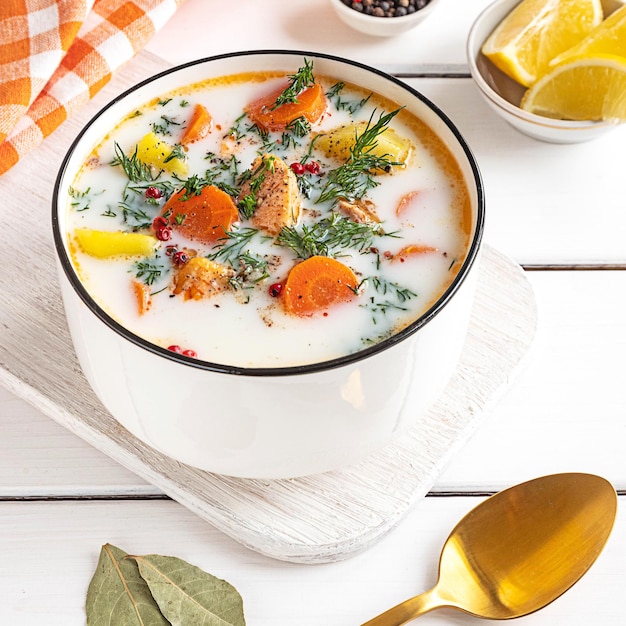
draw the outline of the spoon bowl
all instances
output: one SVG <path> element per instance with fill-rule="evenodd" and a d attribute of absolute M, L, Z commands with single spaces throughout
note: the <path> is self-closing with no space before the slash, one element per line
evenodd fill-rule
<path fill-rule="evenodd" d="M 591 474 L 565 473 L 538 478 L 515 486 L 495 494 L 468 513 L 454 528 L 443 547 L 439 565 L 439 578 L 433 589 L 403 602 L 361 626 L 400 626 L 436 608 L 454 608 L 481 618 L 504 619 L 520 617 L 539 610 L 560 596 L 584 575 L 600 554 L 611 532 L 617 511 L 617 495 L 612 485 L 605 479 Z"/>

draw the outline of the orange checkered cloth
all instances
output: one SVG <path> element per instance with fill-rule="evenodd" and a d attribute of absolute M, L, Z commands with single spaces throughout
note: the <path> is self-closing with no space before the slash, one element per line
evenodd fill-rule
<path fill-rule="evenodd" d="M 114 71 L 140 51 L 174 13 L 183 0 L 0 0 L 0 175 L 8 170 L 98 92 L 110 79 Z"/>

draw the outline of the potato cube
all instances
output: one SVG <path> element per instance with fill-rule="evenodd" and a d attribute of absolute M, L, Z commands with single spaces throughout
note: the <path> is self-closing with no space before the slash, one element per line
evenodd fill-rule
<path fill-rule="evenodd" d="M 355 145 L 357 137 L 362 134 L 367 127 L 367 121 L 340 126 L 325 133 L 316 140 L 315 146 L 324 152 L 328 158 L 334 158 L 345 162 L 350 156 L 350 151 Z M 379 157 L 386 156 L 389 160 L 406 164 L 413 149 L 411 141 L 403 137 L 391 128 L 387 128 L 377 136 L 376 145 L 369 152 Z"/>
<path fill-rule="evenodd" d="M 152 236 L 136 233 L 132 233 L 117 231 L 102 231 L 87 229 L 75 229 L 74 238 L 79 248 L 88 255 L 99 258 L 105 258 L 117 256 L 149 256 L 153 254 L 159 240 Z"/>
<path fill-rule="evenodd" d="M 137 158 L 141 161 L 157 169 L 164 170 L 177 175 L 183 176 L 187 174 L 188 170 L 187 164 L 183 159 L 176 157 L 167 160 L 174 148 L 166 142 L 161 140 L 154 132 L 149 132 L 140 141 L 137 145 Z"/>

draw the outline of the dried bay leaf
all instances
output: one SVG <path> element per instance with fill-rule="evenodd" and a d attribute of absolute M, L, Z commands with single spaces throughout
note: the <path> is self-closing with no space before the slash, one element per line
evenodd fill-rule
<path fill-rule="evenodd" d="M 227 582 L 209 574 L 179 558 L 156 555 L 132 556 L 136 562 L 141 575 L 147 584 L 162 613 L 173 626 L 245 626 L 242 598 L 235 588 Z"/>
<path fill-rule="evenodd" d="M 170 626 L 169 622 L 165 619 L 153 597 L 147 584 L 141 576 L 136 562 L 128 557 L 126 552 L 110 544 L 105 544 L 102 548 L 96 570 L 89 584 L 86 601 L 87 626 Z"/>

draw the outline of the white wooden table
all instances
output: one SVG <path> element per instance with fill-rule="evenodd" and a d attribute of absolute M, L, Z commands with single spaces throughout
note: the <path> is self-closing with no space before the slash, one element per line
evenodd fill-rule
<path fill-rule="evenodd" d="M 455 522 L 489 493 L 536 476 L 563 471 L 592 472 L 608 478 L 619 492 L 621 509 L 609 544 L 587 576 L 554 604 L 517 622 L 529 626 L 621 626 L 624 622 L 623 588 L 626 581 L 626 496 L 626 386 L 624 382 L 626 343 L 626 196 L 623 191 L 623 150 L 626 143 L 626 126 L 589 144 L 566 146 L 544 144 L 525 137 L 494 116 L 480 98 L 466 71 L 464 43 L 471 21 L 489 0 L 445 0 L 423 28 L 395 39 L 370 40 L 339 23 L 325 0 L 228 1 L 188 0 L 130 69 L 139 73 L 205 56 L 243 49 L 293 49 L 325 52 L 356 59 L 396 74 L 434 101 L 457 125 L 475 153 L 485 181 L 488 213 L 485 241 L 526 269 L 539 307 L 539 332 L 524 367 L 495 405 L 474 437 L 458 452 L 430 491 L 395 529 L 367 551 L 340 562 L 312 566 L 277 561 L 247 549 L 50 419 L 30 404 L 19 380 L 11 380 L 11 391 L 0 386 L 0 625 L 78 626 L 85 623 L 84 599 L 102 544 L 110 542 L 130 552 L 170 554 L 181 557 L 234 584 L 242 594 L 248 625 L 353 626 L 435 583 L 439 550 Z M 479 624 L 477 619 L 450 611 L 437 611 L 420 619 L 426 624 Z M 18 176 L 23 163 L 0 180 L 4 201 L 28 188 L 29 182 Z M 30 157 L 49 167 L 51 154 L 59 161 L 60 134 L 56 133 Z M 40 194 L 23 211 L 37 211 L 47 221 L 50 195 Z M 125 87 L 123 75 L 92 103 L 96 108 Z M 2 205 L 3 238 L 11 238 L 11 221 L 20 218 Z M 0 310 L 0 327 L 5 334 L 11 331 L 6 300 Z M 0 343 L 0 367 L 8 367 L 12 357 Z M 23 241 L 24 258 L 28 259 L 29 241 Z M 54 365 L 35 361 L 33 369 Z"/>

